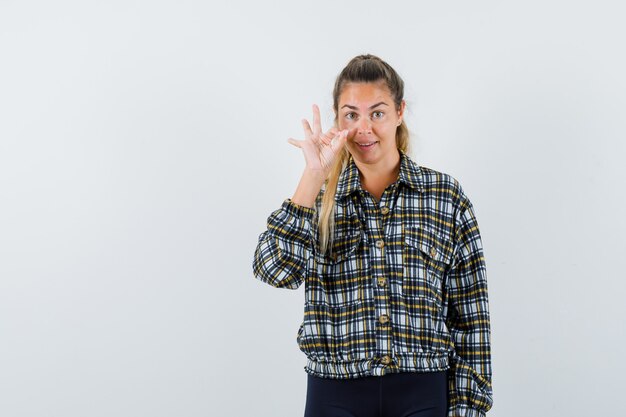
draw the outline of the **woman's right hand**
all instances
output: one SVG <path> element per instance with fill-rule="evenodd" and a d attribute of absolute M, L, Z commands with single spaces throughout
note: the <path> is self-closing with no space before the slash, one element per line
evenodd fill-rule
<path fill-rule="evenodd" d="M 288 142 L 297 147 L 301 148 L 304 154 L 306 165 L 305 169 L 314 174 L 319 175 L 321 179 L 326 179 L 336 159 L 343 148 L 349 135 L 354 133 L 347 130 L 340 131 L 334 127 L 323 134 L 320 119 L 320 112 L 318 106 L 313 104 L 313 128 L 306 119 L 302 120 L 305 136 L 305 140 L 297 140 L 289 137 Z"/>

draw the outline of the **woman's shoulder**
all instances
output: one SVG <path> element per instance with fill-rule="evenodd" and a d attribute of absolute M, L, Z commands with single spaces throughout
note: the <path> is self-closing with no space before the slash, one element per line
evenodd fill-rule
<path fill-rule="evenodd" d="M 468 199 L 463 187 L 457 177 L 451 173 L 413 162 L 419 172 L 421 178 L 422 190 L 426 196 L 442 199 L 450 199 L 455 205 L 459 206 L 465 204 L 464 202 Z"/>
<path fill-rule="evenodd" d="M 449 173 L 426 166 L 422 165 L 418 165 L 424 181 L 424 186 L 442 188 L 440 187 L 451 188 L 461 188 L 460 184 L 456 177 Z"/>

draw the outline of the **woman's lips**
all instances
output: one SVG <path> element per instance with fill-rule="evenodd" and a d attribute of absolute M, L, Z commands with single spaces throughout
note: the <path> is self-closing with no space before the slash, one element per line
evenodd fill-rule
<path fill-rule="evenodd" d="M 362 142 L 364 143 L 355 142 L 359 148 L 365 150 L 370 149 L 379 141 L 374 141 L 370 142 Z"/>

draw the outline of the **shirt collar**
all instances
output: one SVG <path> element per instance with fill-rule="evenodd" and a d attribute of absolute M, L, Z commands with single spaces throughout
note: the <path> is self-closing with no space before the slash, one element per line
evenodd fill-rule
<path fill-rule="evenodd" d="M 358 169 L 351 154 L 350 154 L 347 165 L 340 175 L 338 182 L 336 196 L 337 201 L 354 193 L 362 190 Z M 421 169 L 404 151 L 398 148 L 400 155 L 400 169 L 398 181 L 419 192 L 423 192 L 423 181 Z"/>
<path fill-rule="evenodd" d="M 401 157 L 401 163 L 399 177 L 399 182 L 406 184 L 409 187 L 419 192 L 423 192 L 424 189 L 423 184 L 423 174 L 421 169 L 419 165 L 412 160 L 405 152 L 400 149 L 399 150 Z"/>

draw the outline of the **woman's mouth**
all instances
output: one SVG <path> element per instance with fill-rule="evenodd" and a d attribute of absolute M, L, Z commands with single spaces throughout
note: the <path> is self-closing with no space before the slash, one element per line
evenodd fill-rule
<path fill-rule="evenodd" d="M 371 142 L 365 142 L 361 143 L 357 142 L 356 143 L 359 148 L 366 149 L 370 148 L 377 143 L 378 143 L 377 141 L 373 141 Z"/>

